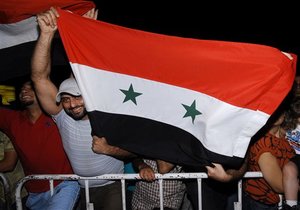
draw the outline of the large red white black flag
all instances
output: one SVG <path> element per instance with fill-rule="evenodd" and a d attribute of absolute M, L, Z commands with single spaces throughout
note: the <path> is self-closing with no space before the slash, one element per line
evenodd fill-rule
<path fill-rule="evenodd" d="M 200 166 L 213 162 L 218 162 L 230 166 L 236 166 L 244 156 L 252 136 L 262 127 L 290 90 L 295 76 L 296 56 L 284 53 L 277 49 L 267 46 L 253 44 L 183 38 L 152 33 L 127 28 L 99 21 L 84 18 L 59 9 L 60 16 L 58 21 L 59 31 L 73 71 L 83 95 L 90 118 L 93 131 L 97 135 L 106 137 L 110 144 L 115 145 L 136 153 L 185 165 Z"/>

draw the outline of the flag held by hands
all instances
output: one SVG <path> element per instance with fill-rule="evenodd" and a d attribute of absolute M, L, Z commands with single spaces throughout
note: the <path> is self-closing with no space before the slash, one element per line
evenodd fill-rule
<path fill-rule="evenodd" d="M 38 38 L 38 27 L 36 19 L 37 14 L 48 10 L 52 7 L 59 7 L 80 15 L 84 14 L 96 6 L 93 1 L 86 0 L 4 0 L 0 2 L 0 62 L 3 68 L 0 69 L 0 81 L 3 81 L 25 75 L 30 73 L 30 62 L 36 39 Z M 55 49 L 55 59 L 60 56 L 62 57 L 65 55 L 60 52 L 60 42 L 56 45 L 52 47 Z M 61 58 L 60 57 L 56 63 L 64 63 L 65 58 Z"/>
<path fill-rule="evenodd" d="M 85 18 L 59 9 L 60 17 L 58 21 L 59 31 L 73 71 L 82 93 L 91 122 L 93 134 L 106 137 L 109 143 L 128 150 L 135 153 L 184 165 L 201 166 L 216 162 L 232 167 L 237 166 L 245 155 L 248 146 L 252 136 L 263 126 L 290 90 L 294 79 L 296 62 L 296 55 L 284 53 L 275 48 L 263 45 L 176 37 L 132 29 Z"/>

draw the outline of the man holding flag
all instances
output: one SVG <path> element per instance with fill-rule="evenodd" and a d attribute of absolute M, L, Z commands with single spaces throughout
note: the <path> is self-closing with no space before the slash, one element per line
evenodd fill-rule
<path fill-rule="evenodd" d="M 58 22 L 60 33 L 79 87 L 74 79 L 63 82 L 58 93 L 48 78 L 50 70 L 50 48 L 52 35 L 41 35 L 35 50 L 32 62 L 32 78 L 36 85 L 38 94 L 45 109 L 58 121 L 62 108 L 74 119 L 74 115 L 80 116 L 77 121 L 90 119 L 92 127 L 89 131 L 115 147 L 116 151 L 128 154 L 124 149 L 134 153 L 181 164 L 193 166 L 202 166 L 217 162 L 231 166 L 239 166 L 244 156 L 251 137 L 261 128 L 291 88 L 295 71 L 296 57 L 269 47 L 249 44 L 185 39 L 170 37 L 128 29 L 92 20 L 84 19 L 59 9 L 59 15 L 53 7 L 43 20 L 52 32 L 56 30 L 56 18 L 60 16 Z M 167 77 L 160 67 L 180 74 Z M 178 106 L 169 112 L 169 101 Z M 66 123 L 65 119 L 61 121 L 61 134 Z M 171 47 L 168 55 L 172 62 L 165 57 L 166 50 Z M 222 78 L 230 73 L 229 82 Z M 62 105 L 54 106 L 55 98 L 57 102 L 62 102 Z M 183 68 L 190 74 L 181 73 Z M 68 86 L 72 86 L 72 91 L 67 91 Z M 90 116 L 85 115 L 85 107 Z M 125 99 L 121 104 L 119 98 Z M 178 113 L 184 117 L 178 118 Z M 97 89 L 92 93 L 91 88 Z M 194 79 L 193 76 L 202 75 Z M 237 80 L 240 76 L 244 80 Z M 159 91 L 153 91 L 156 87 Z"/>
<path fill-rule="evenodd" d="M 290 90 L 294 80 L 297 55 L 285 53 L 275 48 L 267 46 L 245 43 L 219 41 L 201 40 L 169 36 L 131 29 L 91 19 L 86 18 L 58 9 L 59 16 L 57 20 L 59 31 L 75 77 L 83 97 L 85 106 L 89 115 L 93 134 L 105 138 L 110 145 L 116 146 L 131 152 L 178 164 L 198 167 L 208 165 L 212 162 L 220 163 L 230 167 L 239 167 L 244 157 L 251 138 L 264 124 Z"/>
<path fill-rule="evenodd" d="M 41 31 L 32 59 L 32 77 L 36 90 L 37 95 L 44 110 L 48 113 L 52 115 L 59 129 L 62 139 L 64 148 L 68 156 L 75 173 L 80 176 L 96 176 L 106 174 L 118 174 L 123 173 L 124 169 L 123 162 L 110 156 L 102 154 L 96 154 L 91 150 L 92 143 L 91 128 L 80 91 L 74 78 L 69 78 L 62 82 L 58 91 L 56 87 L 49 78 L 51 67 L 50 50 L 52 41 L 57 28 L 56 23 L 56 19 L 58 15 L 57 11 L 53 7 L 48 11 L 38 14 L 37 18 Z M 95 209 L 104 210 L 122 210 L 121 187 L 121 183 L 117 181 L 107 180 L 94 180 L 89 182 L 90 197 L 90 201 Z M 83 199 L 85 198 L 85 185 L 83 181 L 79 181 L 81 185 L 81 209 L 86 209 L 86 203 Z M 96 19 L 98 10 L 93 9 L 83 16 Z"/>
<path fill-rule="evenodd" d="M 59 17 L 57 21 L 60 35 L 73 72 L 84 100 L 94 134 L 100 137 L 105 137 L 108 143 L 134 153 L 182 165 L 201 167 L 216 162 L 228 167 L 239 167 L 245 155 L 251 138 L 265 123 L 290 90 L 294 79 L 296 62 L 296 56 L 268 46 L 246 43 L 194 39 L 164 35 L 124 27 L 95 20 L 87 19 L 59 9 Z"/>

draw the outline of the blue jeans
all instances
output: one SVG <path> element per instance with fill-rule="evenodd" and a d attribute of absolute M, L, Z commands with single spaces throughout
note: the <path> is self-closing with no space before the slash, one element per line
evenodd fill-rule
<path fill-rule="evenodd" d="M 264 204 L 253 199 L 244 192 L 243 194 L 242 209 L 245 210 L 278 210 L 278 205 L 270 205 Z"/>
<path fill-rule="evenodd" d="M 54 188 L 54 192 L 52 197 L 50 190 L 45 192 L 39 193 L 29 193 L 29 195 L 26 204 L 27 207 L 32 210 L 72 210 L 76 203 L 79 197 L 80 188 L 78 182 L 76 181 L 63 181 L 58 185 Z"/>

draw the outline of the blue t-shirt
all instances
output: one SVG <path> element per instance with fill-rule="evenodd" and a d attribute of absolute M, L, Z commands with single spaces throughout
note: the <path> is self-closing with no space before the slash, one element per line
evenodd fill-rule
<path fill-rule="evenodd" d="M 288 131 L 287 130 L 286 137 L 290 144 L 294 149 L 296 153 L 296 154 L 300 154 L 300 125 L 297 125 L 296 129 Z"/>
<path fill-rule="evenodd" d="M 124 167 L 124 173 L 127 174 L 133 173 L 137 173 L 134 169 L 133 164 L 132 166 L 132 162 L 129 162 L 125 164 Z M 127 181 L 128 185 L 127 186 L 127 190 L 132 191 L 134 191 L 135 187 L 135 181 Z"/>

